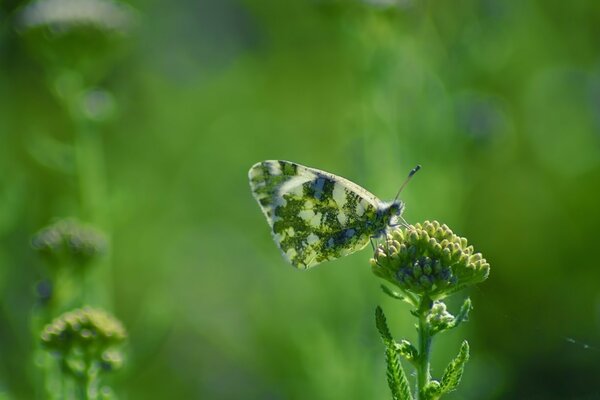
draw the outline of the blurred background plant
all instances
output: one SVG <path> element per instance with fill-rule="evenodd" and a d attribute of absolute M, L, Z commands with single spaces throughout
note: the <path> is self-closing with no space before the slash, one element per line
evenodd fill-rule
<path fill-rule="evenodd" d="M 31 310 L 31 327 L 34 343 L 38 345 L 33 358 L 34 364 L 40 368 L 40 379 L 37 380 L 36 391 L 39 397 L 45 396 L 51 399 L 73 398 L 80 399 L 97 399 L 99 394 L 107 392 L 99 389 L 99 372 L 113 367 L 110 362 L 114 342 L 120 342 L 125 338 L 124 330 L 117 321 L 100 310 L 86 309 L 67 312 L 64 311 L 88 304 L 97 303 L 97 288 L 103 288 L 95 279 L 90 279 L 90 270 L 107 248 L 106 239 L 102 233 L 73 219 L 58 220 L 37 233 L 32 240 L 32 247 L 45 259 L 47 266 L 36 286 L 36 302 Z"/>
<path fill-rule="evenodd" d="M 460 3 L 435 1 L 220 0 L 164 2 L 44 1 L 7 0 L 0 4 L 0 296 L 0 399 L 32 399 L 36 373 L 31 361 L 37 345 L 30 335 L 30 316 L 47 271 L 29 245 L 32 235 L 57 218 L 75 217 L 103 232 L 111 246 L 89 272 L 94 305 L 118 314 L 130 336 L 127 369 L 113 380 L 116 394 L 124 398 L 266 398 L 363 399 L 389 396 L 371 315 L 375 303 L 388 310 L 393 300 L 379 293 L 367 264 L 369 250 L 301 274 L 285 266 L 251 197 L 245 171 L 258 160 L 286 158 L 348 177 L 382 198 L 392 198 L 409 168 L 420 162 L 424 169 L 403 193 L 408 222 L 441 219 L 482 252 L 494 267 L 494 278 L 469 292 L 478 318 L 437 340 L 431 369 L 439 375 L 464 336 L 468 338 L 472 355 L 460 389 L 447 399 L 595 399 L 600 393 L 591 383 L 600 372 L 600 273 L 592 251 L 600 213 L 600 56 L 597 44 L 600 5 L 592 2 L 468 0 Z M 387 314 L 395 333 L 414 332 L 410 316 Z"/>
<path fill-rule="evenodd" d="M 64 313 L 45 326 L 41 335 L 41 340 L 44 347 L 50 354 L 55 362 L 46 366 L 46 374 L 55 378 L 46 380 L 46 388 L 49 399 L 106 399 L 113 398 L 112 391 L 109 386 L 101 386 L 101 376 L 120 367 L 123 360 L 123 356 L 120 346 L 126 337 L 126 333 L 120 322 L 112 316 L 101 310 L 87 307 Z"/>
<path fill-rule="evenodd" d="M 40 132 L 40 140 L 33 140 L 29 150 L 32 159 L 38 162 L 42 168 L 62 173 L 64 179 L 73 179 L 78 190 L 74 193 L 49 193 L 48 197 L 66 197 L 78 205 L 61 211 L 70 215 L 79 215 L 110 230 L 110 219 L 106 214 L 104 154 L 101 126 L 114 112 L 114 102 L 109 91 L 101 88 L 117 59 L 118 48 L 133 19 L 131 8 L 109 0 L 39 0 L 24 4 L 14 10 L 11 16 L 12 27 L 20 37 L 25 50 L 39 64 L 40 86 L 52 95 L 67 126 L 63 129 L 64 139 L 56 139 L 44 132 Z M 44 377 L 33 386 L 37 397 L 96 399 L 103 390 L 99 391 L 99 373 L 107 363 L 104 357 L 112 351 L 104 347 L 112 335 L 110 327 L 103 326 L 111 321 L 100 311 L 72 311 L 59 317 L 59 313 L 88 304 L 112 305 L 111 262 L 107 256 L 101 268 L 90 269 L 90 264 L 107 251 L 106 238 L 93 228 L 85 226 L 73 219 L 58 221 L 37 233 L 32 240 L 33 248 L 45 257 L 50 267 L 36 285 L 38 301 L 31 310 L 31 328 L 34 340 L 34 364 L 40 367 Z M 46 323 L 42 336 L 44 350 L 38 345 L 40 332 Z M 52 360 L 54 356 L 61 361 L 57 364 Z"/>

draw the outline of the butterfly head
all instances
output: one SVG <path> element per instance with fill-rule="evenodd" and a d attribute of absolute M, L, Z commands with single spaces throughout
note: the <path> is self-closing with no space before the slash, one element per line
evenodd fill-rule
<path fill-rule="evenodd" d="M 379 211 L 381 219 L 385 222 L 386 226 L 395 226 L 399 224 L 400 217 L 404 210 L 405 206 L 403 202 L 399 200 L 395 200 L 389 203 L 385 203 L 380 207 Z"/>

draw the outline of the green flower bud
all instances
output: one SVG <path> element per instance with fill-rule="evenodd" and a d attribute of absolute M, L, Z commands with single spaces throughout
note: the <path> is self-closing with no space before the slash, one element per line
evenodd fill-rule
<path fill-rule="evenodd" d="M 409 232 L 408 241 L 412 242 L 412 243 L 416 242 L 419 238 L 419 234 L 418 231 L 414 230 Z"/>
<path fill-rule="evenodd" d="M 435 380 L 431 380 L 424 389 L 424 396 L 422 396 L 426 399 L 438 399 L 442 394 L 442 390 L 441 386 L 439 382 Z"/>
<path fill-rule="evenodd" d="M 427 275 L 431 275 L 432 271 L 433 271 L 432 269 L 431 262 L 427 262 L 423 267 L 423 273 Z"/>
<path fill-rule="evenodd" d="M 393 283 L 402 289 L 421 295 L 425 294 L 434 299 L 440 299 L 467 286 L 482 282 L 488 277 L 490 266 L 480 253 L 475 253 L 473 246 L 469 245 L 467 239 L 454 234 L 448 226 L 435 221 L 420 223 L 403 228 L 396 228 L 388 232 L 386 242 L 380 244 L 377 248 L 371 263 L 373 271 L 376 275 Z"/>
<path fill-rule="evenodd" d="M 63 261 L 68 259 L 73 261 L 77 264 L 84 266 L 97 257 L 105 252 L 107 247 L 107 241 L 105 237 L 102 233 L 91 227 L 82 224 L 74 219 L 60 220 L 49 226 L 39 231 L 32 239 L 32 247 L 37 251 L 45 256 L 54 264 L 59 264 Z"/>
<path fill-rule="evenodd" d="M 422 270 L 420 266 L 418 261 L 415 261 L 415 262 L 412 269 L 412 275 L 416 278 L 420 278 L 422 274 Z"/>
<path fill-rule="evenodd" d="M 419 282 L 422 288 L 426 290 L 430 288 L 431 288 L 432 284 L 431 278 L 428 276 L 426 275 L 424 275 L 420 277 Z"/>
<path fill-rule="evenodd" d="M 403 339 L 398 343 L 396 343 L 396 349 L 398 353 L 408 361 L 412 362 L 418 359 L 418 352 L 416 348 L 408 341 Z"/>

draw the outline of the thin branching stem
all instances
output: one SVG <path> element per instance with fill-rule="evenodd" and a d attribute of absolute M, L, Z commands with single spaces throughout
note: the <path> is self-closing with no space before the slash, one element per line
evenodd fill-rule
<path fill-rule="evenodd" d="M 417 362 L 417 399 L 421 400 L 425 400 L 424 394 L 424 390 L 431 378 L 430 371 L 430 355 L 432 339 L 432 336 L 429 325 L 427 321 L 427 316 L 433 304 L 432 300 L 427 296 L 422 296 L 420 302 L 418 311 L 419 323 L 418 327 L 419 355 Z"/>

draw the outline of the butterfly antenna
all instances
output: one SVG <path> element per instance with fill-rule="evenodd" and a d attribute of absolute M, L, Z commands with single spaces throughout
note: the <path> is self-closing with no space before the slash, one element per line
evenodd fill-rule
<path fill-rule="evenodd" d="M 412 169 L 405 180 L 402 184 L 398 191 L 396 197 L 395 195 L 394 201 L 396 201 L 399 197 L 400 194 L 404 188 L 408 183 L 412 177 L 416 172 L 420 170 L 421 166 L 422 165 L 418 165 Z"/>

